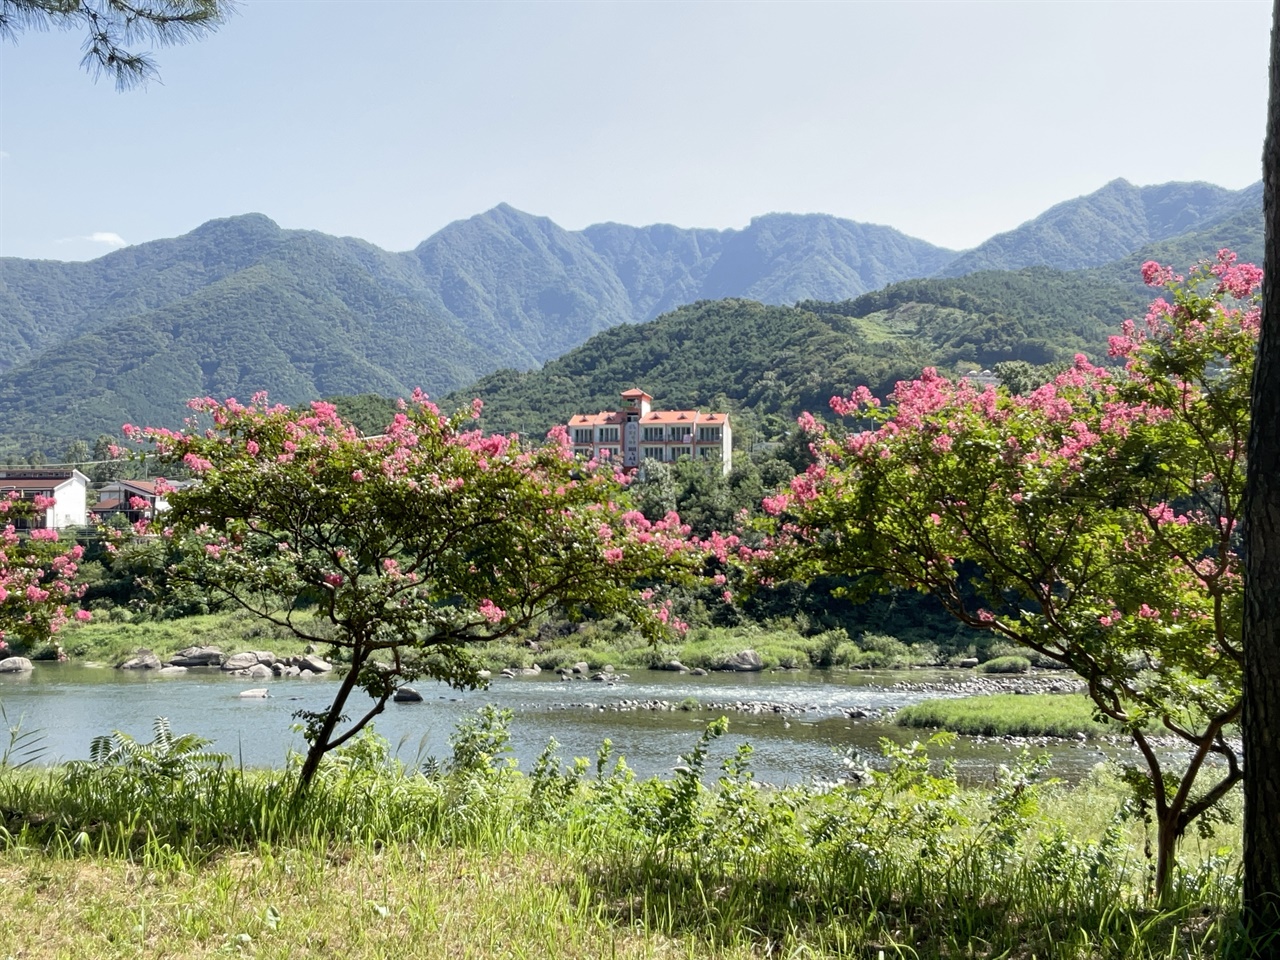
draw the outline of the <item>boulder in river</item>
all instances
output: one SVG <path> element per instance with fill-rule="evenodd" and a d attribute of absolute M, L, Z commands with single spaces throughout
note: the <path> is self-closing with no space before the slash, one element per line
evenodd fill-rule
<path fill-rule="evenodd" d="M 171 665 L 167 665 L 160 668 L 156 673 L 160 676 L 172 676 L 181 675 L 187 673 L 189 668 L 183 666 Z"/>
<path fill-rule="evenodd" d="M 34 669 L 31 661 L 24 657 L 14 656 L 0 660 L 0 673 L 23 673 L 32 671 Z"/>
<path fill-rule="evenodd" d="M 293 664 L 297 666 L 302 670 L 309 670 L 314 674 L 325 673 L 333 670 L 333 665 L 319 656 L 314 654 L 306 654 L 302 656 L 294 658 Z"/>
<path fill-rule="evenodd" d="M 145 649 L 139 649 L 134 656 L 118 664 L 118 669 L 131 670 L 159 670 L 162 665 L 159 657 L 149 650 Z"/>
<path fill-rule="evenodd" d="M 751 649 L 747 649 L 726 658 L 715 665 L 714 669 L 724 671 L 749 672 L 758 672 L 763 670 L 763 663 L 758 653 Z"/>
<path fill-rule="evenodd" d="M 275 660 L 274 654 L 265 653 L 266 660 L 262 652 L 254 651 L 245 651 L 230 655 L 221 665 L 221 669 L 228 672 L 248 670 L 262 662 L 269 667 Z"/>
<path fill-rule="evenodd" d="M 239 698 L 246 699 L 260 699 L 269 697 L 269 690 L 266 688 L 253 688 L 242 691 L 239 695 Z"/>
<path fill-rule="evenodd" d="M 410 686 L 402 686 L 396 690 L 393 698 L 394 702 L 401 703 L 418 703 L 423 701 L 423 696 Z"/>
<path fill-rule="evenodd" d="M 190 667 L 217 666 L 221 664 L 223 657 L 222 651 L 216 647 L 206 646 L 190 646 L 176 653 L 170 660 L 169 664 L 176 667 Z"/>
<path fill-rule="evenodd" d="M 673 672 L 688 672 L 688 668 L 686 667 L 678 660 L 673 659 L 664 663 L 652 665 L 651 669 Z"/>

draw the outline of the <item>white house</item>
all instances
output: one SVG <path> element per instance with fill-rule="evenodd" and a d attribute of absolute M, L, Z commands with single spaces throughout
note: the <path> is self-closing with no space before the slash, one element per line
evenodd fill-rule
<path fill-rule="evenodd" d="M 54 501 L 42 515 L 14 525 L 29 528 L 57 528 L 85 525 L 88 521 L 87 500 L 88 478 L 78 470 L 53 470 L 0 468 L 0 497 L 7 496 L 15 490 L 24 499 L 30 500 L 37 496 L 50 497 Z"/>

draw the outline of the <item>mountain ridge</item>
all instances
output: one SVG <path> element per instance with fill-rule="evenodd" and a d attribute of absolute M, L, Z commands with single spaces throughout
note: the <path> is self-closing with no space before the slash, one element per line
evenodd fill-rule
<path fill-rule="evenodd" d="M 248 395 L 264 388 L 287 404 L 334 392 L 406 391 L 418 385 L 440 396 L 500 369 L 527 370 L 545 364 L 616 325 L 643 323 L 694 302 L 739 298 L 775 305 L 808 301 L 841 303 L 919 277 L 945 279 L 960 267 L 1008 258 L 1090 264 L 1119 250 L 1121 255 L 1091 267 L 1100 283 L 1133 286 L 1131 261 L 1147 249 L 1203 256 L 1222 245 L 1253 244 L 1260 235 L 1260 194 L 1257 185 L 1236 191 L 1205 184 L 1167 184 L 1146 188 L 1116 180 L 1090 195 L 1070 200 L 970 251 L 954 252 L 886 227 L 819 214 L 770 213 L 732 230 L 604 223 L 573 231 L 505 204 L 444 226 L 409 251 L 390 252 L 357 238 L 284 228 L 260 213 L 211 220 L 178 238 L 156 240 L 112 252 L 90 262 L 0 259 L 0 420 L 10 445 L 49 446 L 56 438 L 110 431 L 126 420 L 180 421 L 189 395 Z M 1085 323 L 1060 341 L 1085 342 Z"/>

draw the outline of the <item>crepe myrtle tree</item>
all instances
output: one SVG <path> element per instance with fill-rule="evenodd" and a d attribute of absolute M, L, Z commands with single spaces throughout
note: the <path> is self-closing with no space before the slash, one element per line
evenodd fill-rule
<path fill-rule="evenodd" d="M 446 417 L 419 391 L 380 436 L 364 437 L 324 402 L 293 410 L 256 396 L 251 404 L 203 399 L 190 402 L 196 414 L 182 431 L 125 426 L 126 436 L 149 445 L 161 462 L 182 465 L 197 481 L 167 493 L 171 509 L 161 515 L 162 533 L 180 549 L 186 569 L 217 600 L 227 600 L 293 632 L 297 637 L 344 651 L 351 665 L 327 710 L 300 713 L 309 747 L 298 788 L 305 791 L 325 753 L 350 739 L 378 715 L 401 683 L 425 676 L 470 689 L 483 682 L 467 643 L 505 637 L 554 605 L 575 613 L 625 614 L 655 639 L 674 622 L 646 585 L 679 581 L 694 573 L 700 558 L 674 514 L 654 523 L 615 504 L 622 478 L 606 464 L 576 461 L 561 427 L 542 446 L 524 446 L 513 436 L 483 435 L 464 413 Z M 368 692 L 373 704 L 351 723 L 344 712 L 356 687 Z M 315 631 L 316 612 L 334 632 Z"/>
<path fill-rule="evenodd" d="M 56 633 L 74 617 L 83 621 L 91 618 L 88 611 L 76 609 L 75 601 L 84 593 L 84 585 L 77 583 L 77 572 L 83 549 L 79 544 L 62 541 L 56 529 L 38 527 L 19 530 L 18 525 L 27 527 L 30 520 L 53 505 L 52 498 L 38 496 L 27 500 L 13 491 L 0 499 L 0 660 L 8 656 L 11 649 L 24 650 L 52 641 L 61 659 L 61 650 L 56 641 Z"/>
<path fill-rule="evenodd" d="M 758 561 L 758 575 L 799 578 L 833 573 L 858 579 L 863 589 L 912 588 L 935 595 L 955 618 L 1071 668 L 1084 678 L 1097 712 L 1131 736 L 1144 763 L 1127 776 L 1157 828 L 1156 890 L 1163 896 L 1169 889 L 1178 841 L 1193 821 L 1205 827 L 1223 812 L 1219 802 L 1242 777 L 1241 759 L 1228 731 L 1241 714 L 1241 514 L 1261 271 L 1225 251 L 1184 278 L 1151 261 L 1143 266 L 1144 280 L 1169 292 L 1152 303 L 1143 323 L 1127 322 L 1110 347 L 1124 368 L 1100 369 L 1079 355 L 1070 369 L 1024 396 L 944 378 L 928 368 L 917 381 L 899 383 L 884 409 L 864 388 L 830 402 L 836 414 L 858 419 L 860 429 L 827 433 L 806 414 L 817 462 L 765 505 L 773 555 Z M 1176 737 L 1190 752 L 1173 763 L 1157 752 L 1151 733 Z"/>

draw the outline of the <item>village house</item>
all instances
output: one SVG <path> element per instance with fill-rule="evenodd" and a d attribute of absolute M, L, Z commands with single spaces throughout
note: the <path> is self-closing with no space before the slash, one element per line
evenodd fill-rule
<path fill-rule="evenodd" d="M 88 477 L 76 469 L 44 470 L 38 469 L 0 468 L 0 497 L 5 497 L 16 491 L 21 498 L 30 500 L 38 496 L 52 498 L 53 502 L 44 512 L 30 519 L 23 518 L 15 521 L 14 525 L 20 529 L 57 528 L 86 525 L 88 521 L 87 501 Z"/>
<path fill-rule="evenodd" d="M 124 515 L 131 523 L 144 519 L 151 520 L 160 512 L 168 509 L 168 504 L 163 494 L 156 492 L 156 480 L 119 479 L 105 484 L 98 491 L 99 499 L 93 511 L 101 520 L 120 514 Z M 177 485 L 170 483 L 171 488 Z"/>
<path fill-rule="evenodd" d="M 686 456 L 698 460 L 715 460 L 726 475 L 732 467 L 732 435 L 728 414 L 719 412 L 706 413 L 693 410 L 654 410 L 651 406 L 652 397 L 643 391 L 635 388 L 622 392 L 623 407 L 619 410 L 573 416 L 567 425 L 574 453 L 585 458 L 620 460 L 625 468 L 639 468 L 645 460 L 672 462 Z"/>

